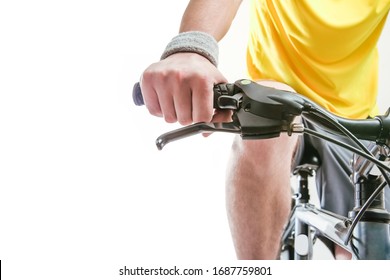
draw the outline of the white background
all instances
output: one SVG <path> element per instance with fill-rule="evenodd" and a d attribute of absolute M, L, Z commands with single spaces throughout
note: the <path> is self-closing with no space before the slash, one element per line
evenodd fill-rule
<path fill-rule="evenodd" d="M 131 98 L 132 87 L 148 64 L 157 61 L 167 42 L 177 33 L 180 20 L 187 1 L 160 1 L 156 0 L 134 1 L 90 1 L 86 0 L 54 1 L 6 1 L 0 2 L 0 258 L 3 262 L 2 273 L 5 279 L 117 279 L 118 268 L 149 264 L 157 266 L 177 263 L 226 264 L 236 260 L 225 215 L 224 184 L 225 165 L 229 151 L 231 135 L 216 134 L 206 139 L 197 136 L 170 144 L 162 151 L 157 150 L 154 143 L 157 136 L 179 126 L 165 124 L 162 119 L 151 117 L 144 108 L 133 106 Z M 245 77 L 245 51 L 248 3 L 244 1 L 230 32 L 221 43 L 220 68 L 231 82 Z M 390 31 L 388 23 L 380 44 L 381 55 L 380 106 L 385 109 L 389 104 Z"/>

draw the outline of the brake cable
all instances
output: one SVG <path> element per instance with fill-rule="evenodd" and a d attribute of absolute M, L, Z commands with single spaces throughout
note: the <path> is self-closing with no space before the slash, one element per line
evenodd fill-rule
<path fill-rule="evenodd" d="M 344 241 L 346 246 L 350 242 L 353 234 L 353 231 L 357 224 L 361 219 L 368 208 L 377 196 L 386 186 L 386 185 L 390 186 L 390 181 L 389 177 L 386 172 L 390 172 L 390 168 L 374 157 L 372 153 L 364 145 L 364 144 L 347 129 L 342 125 L 320 109 L 312 107 L 310 112 L 323 119 L 330 123 L 356 144 L 360 149 L 358 149 L 350 145 L 335 139 L 331 137 L 326 136 L 310 129 L 305 128 L 303 132 L 313 136 L 326 140 L 350 150 L 357 154 L 358 154 L 377 165 L 384 178 L 385 182 L 381 183 L 370 196 L 357 213 L 353 220 L 352 220 Z"/>

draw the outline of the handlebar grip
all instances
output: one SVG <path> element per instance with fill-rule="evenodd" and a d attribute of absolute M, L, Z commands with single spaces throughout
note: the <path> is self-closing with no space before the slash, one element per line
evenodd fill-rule
<path fill-rule="evenodd" d="M 133 87 L 133 91 L 132 95 L 134 104 L 138 106 L 140 106 L 145 105 L 141 89 L 140 84 L 138 81 L 137 83 L 135 83 Z"/>
<path fill-rule="evenodd" d="M 228 109 L 237 110 L 239 107 L 239 103 L 237 98 L 231 96 L 233 96 L 235 92 L 234 89 L 234 84 L 224 83 L 214 85 L 213 91 L 214 93 L 214 108 L 223 109 Z M 145 105 L 141 89 L 139 81 L 134 84 L 132 93 L 133 101 L 136 106 L 141 106 Z M 219 99 L 222 95 L 224 98 Z"/>

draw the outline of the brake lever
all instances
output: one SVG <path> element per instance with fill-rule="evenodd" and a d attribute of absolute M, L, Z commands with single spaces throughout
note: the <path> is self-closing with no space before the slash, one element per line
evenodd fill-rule
<path fill-rule="evenodd" d="M 187 137 L 198 134 L 203 133 L 224 132 L 237 134 L 241 134 L 241 128 L 235 121 L 228 123 L 207 123 L 203 122 L 197 123 L 190 125 L 174 130 L 168 132 L 163 134 L 156 139 L 156 147 L 160 150 L 167 144 L 174 141 Z"/>
<path fill-rule="evenodd" d="M 304 108 L 305 100 L 294 94 L 262 86 L 247 80 L 240 80 L 233 84 L 220 84 L 215 86 L 214 91 L 214 106 L 219 109 L 228 109 L 233 110 L 232 122 L 226 123 L 197 123 L 168 132 L 159 136 L 156 140 L 157 149 L 161 150 L 168 143 L 190 136 L 201 133 L 224 132 L 239 134 L 244 139 L 264 139 L 278 137 L 281 132 L 286 132 L 290 135 L 293 133 L 303 133 L 303 128 L 299 125 L 293 123 L 294 118 L 302 113 Z"/>
<path fill-rule="evenodd" d="M 289 136 L 293 133 L 303 133 L 303 127 L 301 123 L 296 123 L 277 120 L 273 120 L 248 113 L 243 110 L 241 110 L 233 114 L 233 121 L 228 123 L 208 123 L 202 122 L 193 124 L 164 133 L 156 139 L 156 145 L 159 150 L 162 150 L 165 145 L 171 142 L 187 137 L 202 133 L 224 132 L 227 133 L 239 134 L 242 139 L 265 139 L 277 137 L 283 132 L 287 132 Z M 258 126 L 260 122 L 262 126 Z"/>

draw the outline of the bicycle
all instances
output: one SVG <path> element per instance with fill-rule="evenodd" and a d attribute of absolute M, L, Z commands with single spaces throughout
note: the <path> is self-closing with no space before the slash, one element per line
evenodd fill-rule
<path fill-rule="evenodd" d="M 313 245 L 319 235 L 349 251 L 354 259 L 390 259 L 390 213 L 385 209 L 384 192 L 385 187 L 390 185 L 389 173 L 390 169 L 386 163 L 390 161 L 390 109 L 384 114 L 371 119 L 357 120 L 342 118 L 332 114 L 307 98 L 297 93 L 269 88 L 247 79 L 242 79 L 234 83 L 218 84 L 214 86 L 214 108 L 233 110 L 232 123 L 197 123 L 162 134 L 155 142 L 160 151 L 166 144 L 184 137 L 206 132 L 220 132 L 240 134 L 243 139 L 263 139 L 277 137 L 282 133 L 290 135 L 294 133 L 306 134 L 332 142 L 355 153 L 352 160 L 353 175 L 351 179 L 355 186 L 355 207 L 349 211 L 348 218 L 314 206 L 310 201 L 308 178 L 313 175 L 318 167 L 318 160 L 312 154 L 308 161 L 303 162 L 293 171 L 298 180 L 298 184 L 293 196 L 293 205 L 290 217 L 281 240 L 280 259 L 311 260 L 313 253 Z M 345 136 L 352 140 L 354 145 L 347 144 L 328 135 L 319 133 L 306 127 L 300 122 L 293 122 L 299 115 L 333 133 Z M 136 105 L 143 105 L 143 99 L 138 82 L 133 89 L 133 100 Z M 367 140 L 372 143 L 367 147 L 359 140 Z"/>

